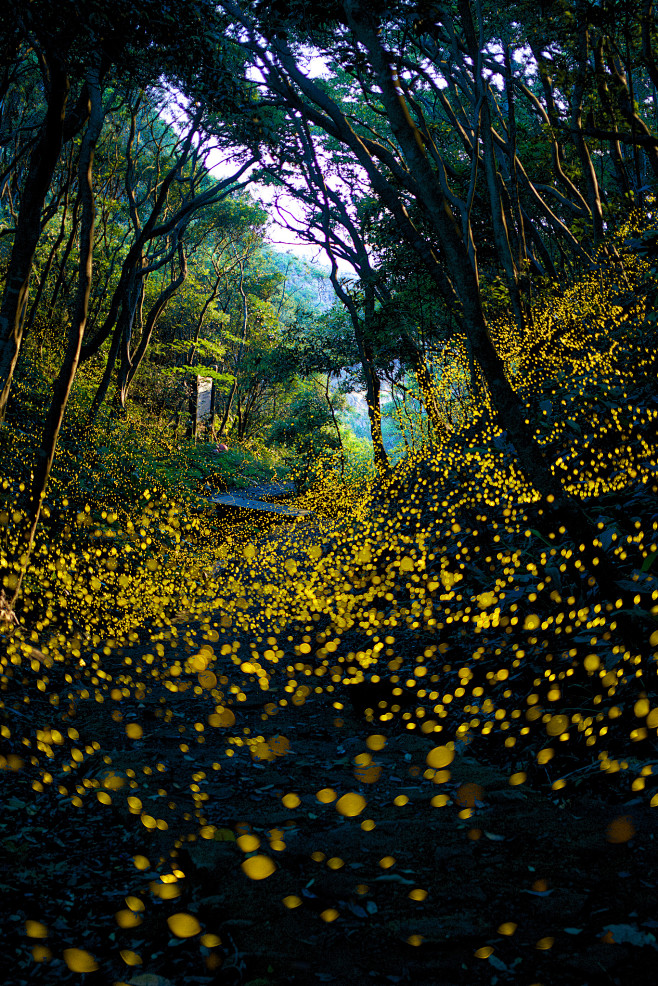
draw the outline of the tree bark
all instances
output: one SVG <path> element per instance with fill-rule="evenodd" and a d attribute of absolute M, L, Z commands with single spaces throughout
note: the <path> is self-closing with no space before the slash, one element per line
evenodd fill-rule
<path fill-rule="evenodd" d="M 83 337 L 86 324 L 92 277 L 95 217 L 95 206 L 93 188 L 93 168 L 95 148 L 103 125 L 103 112 L 99 71 L 91 68 L 87 73 L 90 112 L 87 129 L 82 139 L 78 168 L 79 195 L 82 207 L 77 288 L 64 360 L 53 386 L 53 397 L 46 417 L 33 471 L 23 553 L 21 557 L 21 574 L 11 602 L 12 607 L 20 590 L 22 579 L 28 563 L 55 453 L 59 434 L 71 390 L 78 368 Z"/>
<path fill-rule="evenodd" d="M 545 45 L 539 47 L 530 42 L 530 48 L 537 63 L 547 108 L 546 111 L 537 98 L 525 85 L 523 90 L 540 114 L 544 122 L 550 126 L 554 169 L 557 177 L 569 197 L 575 200 L 586 215 L 591 217 L 590 207 L 581 193 L 564 171 L 564 151 L 556 136 L 560 128 L 560 123 L 554 95 L 552 79 L 545 59 L 542 54 L 545 49 Z"/>
<path fill-rule="evenodd" d="M 494 239 L 500 263 L 503 269 L 509 292 L 512 311 L 522 339 L 526 328 L 520 289 L 518 271 L 510 245 L 510 237 L 505 218 L 499 184 L 500 180 L 494 146 L 488 87 L 482 75 L 482 56 L 471 15 L 469 0 L 457 0 L 468 48 L 473 64 L 474 89 L 481 107 L 481 125 L 480 130 L 483 146 L 482 153 Z M 514 153 L 512 164 L 514 168 L 516 156 Z M 473 153 L 477 153 L 476 146 Z"/>
<path fill-rule="evenodd" d="M 630 126 L 633 139 L 634 154 L 636 154 L 639 141 L 635 140 L 635 136 L 653 137 L 650 130 L 635 110 L 635 102 L 630 93 L 627 75 L 621 62 L 613 56 L 608 56 L 607 63 L 612 74 L 611 87 L 615 93 L 620 110 Z M 644 150 L 648 157 L 654 176 L 658 177 L 658 148 L 647 141 L 643 144 Z"/>
<path fill-rule="evenodd" d="M 0 311 L 0 423 L 4 420 L 14 372 L 20 351 L 23 332 L 23 319 L 28 297 L 30 275 L 41 230 L 41 214 L 61 151 L 65 112 L 69 91 L 69 80 L 65 68 L 56 57 L 49 62 L 50 86 L 46 115 L 37 141 L 31 154 L 28 172 L 22 194 L 17 223 Z"/>
<path fill-rule="evenodd" d="M 112 298 L 108 314 L 100 330 L 84 345 L 81 356 L 83 362 L 94 356 L 110 335 L 115 327 L 120 306 L 125 305 L 126 290 L 134 276 L 136 266 L 143 267 L 143 257 L 146 244 L 157 235 L 164 235 L 172 232 L 180 220 L 180 209 L 175 218 L 157 228 L 156 223 L 166 203 L 171 185 L 188 157 L 201 115 L 200 108 L 193 120 L 178 158 L 162 181 L 147 221 L 138 233 L 123 262 L 120 278 Z"/>
<path fill-rule="evenodd" d="M 209 417 L 210 421 L 209 434 L 209 440 L 213 443 L 216 439 L 215 419 L 216 413 L 216 402 L 217 394 L 216 381 L 213 377 L 211 386 L 210 407 L 210 412 Z M 215 363 L 213 369 L 216 373 L 218 371 L 218 367 Z"/>
<path fill-rule="evenodd" d="M 117 357 L 120 351 L 124 335 L 132 324 L 139 298 L 139 283 L 137 271 L 133 270 L 132 274 L 123 285 L 123 297 L 117 301 L 117 308 L 121 305 L 119 315 L 114 325 L 114 330 L 102 378 L 94 396 L 89 412 L 86 427 L 91 428 L 96 419 L 98 412 L 106 397 L 109 389 Z M 83 349 L 82 360 L 84 356 Z"/>
<path fill-rule="evenodd" d="M 32 329 L 51 269 L 65 234 L 66 220 L 68 215 L 69 197 L 71 189 L 71 161 L 69 158 L 68 174 L 64 196 L 61 219 L 57 235 L 49 252 L 47 259 L 40 276 L 38 287 L 32 302 L 29 313 L 26 318 L 23 333 L 23 340 L 28 336 Z"/>
<path fill-rule="evenodd" d="M 581 165 L 587 188 L 587 198 L 592 220 L 593 248 L 594 253 L 603 240 L 603 216 L 599 185 L 589 151 L 582 132 L 582 106 L 585 89 L 587 67 L 589 54 L 589 34 L 586 22 L 583 18 L 578 27 L 577 64 L 576 77 L 571 96 L 571 134 Z"/>
<path fill-rule="evenodd" d="M 414 339 L 406 333 L 403 338 L 408 349 L 413 369 L 417 380 L 426 414 L 435 437 L 442 433 L 446 433 L 449 429 L 446 421 L 440 410 L 436 395 L 435 384 L 421 351 Z"/>
<path fill-rule="evenodd" d="M 366 393 L 375 467 L 378 473 L 384 473 L 389 467 L 389 462 L 383 440 L 381 406 L 381 383 L 374 366 L 371 347 L 366 343 L 362 341 L 362 365 L 366 379 Z"/>
<path fill-rule="evenodd" d="M 219 430 L 218 437 L 222 438 L 226 427 L 238 384 L 238 374 L 247 337 L 248 325 L 248 307 L 247 298 L 244 288 L 244 264 L 242 260 L 239 260 L 239 264 L 240 276 L 238 288 L 242 301 L 242 324 L 240 340 L 235 366 L 235 377 L 229 393 Z"/>
<path fill-rule="evenodd" d="M 150 309 L 146 318 L 139 343 L 135 352 L 132 356 L 128 365 L 122 366 L 118 384 L 121 407 L 125 409 L 129 387 L 145 355 L 153 333 L 159 319 L 166 309 L 169 302 L 185 281 L 188 272 L 186 259 L 182 243 L 178 243 L 178 253 L 180 268 L 179 274 L 161 293 Z"/>
<path fill-rule="evenodd" d="M 605 43 L 604 37 L 600 36 L 593 48 L 595 74 L 598 93 L 602 108 L 613 131 L 618 130 L 618 122 L 606 78 L 603 54 Z M 631 187 L 622 154 L 619 140 L 614 138 L 609 141 L 609 149 L 618 183 L 620 192 L 624 195 L 628 195 Z"/>
<path fill-rule="evenodd" d="M 353 298 L 341 283 L 338 274 L 338 269 L 335 255 L 328 244 L 327 252 L 332 265 L 330 279 L 337 296 L 345 306 L 350 317 L 359 353 L 366 385 L 366 396 L 375 467 L 378 473 L 384 473 L 389 467 L 389 460 L 384 446 L 381 421 L 381 410 L 380 397 L 381 385 L 374 363 L 372 346 L 367 336 L 367 326 L 374 316 L 374 291 L 370 286 L 366 289 L 365 296 L 364 326 Z"/>
<path fill-rule="evenodd" d="M 195 374 L 191 379 L 190 384 L 190 390 L 188 400 L 188 419 L 186 427 L 186 434 L 188 438 L 196 439 L 197 435 L 197 416 L 198 394 L 198 378 Z"/>
<path fill-rule="evenodd" d="M 523 473 L 542 498 L 547 517 L 556 528 L 563 524 L 580 550 L 587 566 L 608 598 L 629 598 L 629 593 L 618 586 L 615 567 L 603 550 L 593 546 L 596 536 L 578 502 L 565 493 L 551 469 L 542 449 L 534 440 L 525 408 L 507 379 L 503 363 L 491 340 L 482 309 L 478 276 L 471 263 L 459 230 L 426 158 L 405 118 L 391 75 L 389 64 L 374 24 L 358 0 L 343 0 L 349 26 L 368 54 L 382 93 L 382 101 L 394 133 L 415 179 L 423 182 L 425 209 L 435 231 L 447 269 L 462 306 L 463 326 L 488 386 L 495 415 L 501 428 L 506 431 L 515 448 Z M 441 291 L 446 276 L 437 261 L 428 261 L 427 250 L 417 250 L 428 265 L 429 272 Z M 370 160 L 361 156 L 361 162 L 366 168 L 376 190 L 386 181 Z M 399 227 L 406 240 L 406 225 L 403 221 Z M 415 250 L 417 236 L 407 240 Z"/>

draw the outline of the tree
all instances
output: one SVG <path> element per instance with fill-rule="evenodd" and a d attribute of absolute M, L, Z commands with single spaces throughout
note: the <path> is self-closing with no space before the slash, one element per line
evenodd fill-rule
<path fill-rule="evenodd" d="M 0 420 L 4 417 L 22 341 L 31 270 L 42 227 L 42 215 L 63 146 L 80 133 L 91 112 L 90 70 L 97 74 L 101 83 L 113 69 L 127 78 L 144 76 L 154 82 L 168 69 L 172 81 L 190 70 L 189 57 L 207 45 L 215 24 L 213 4 L 206 0 L 184 5 L 188 38 L 182 54 L 170 31 L 176 18 L 172 8 L 147 0 L 111 5 L 95 2 L 55 7 L 46 0 L 17 3 L 15 25 L 0 22 L 3 33 L 0 43 L 15 56 L 33 51 L 42 77 L 44 110 L 37 132 L 28 138 L 29 164 L 22 185 L 11 252 L 0 308 Z M 21 153 L 10 163 L 10 172 L 19 162 Z M 8 87 L 12 72 L 4 78 Z"/>
<path fill-rule="evenodd" d="M 22 343 L 29 277 L 43 224 L 41 214 L 63 143 L 86 124 L 78 152 L 76 216 L 80 206 L 77 284 L 65 354 L 53 388 L 53 395 L 46 417 L 32 475 L 29 504 L 24 520 L 23 547 L 19 549 L 22 573 L 28 563 L 65 410 L 80 360 L 96 351 L 114 326 L 112 312 L 84 354 L 82 346 L 87 321 L 93 269 L 95 214 L 93 163 L 95 151 L 109 106 L 103 103 L 103 85 L 113 60 L 128 52 L 124 70 L 130 72 L 131 44 L 151 46 L 160 39 L 157 32 L 171 27 L 171 13 L 158 14 L 145 35 L 139 19 L 149 13 L 149 1 L 133 6 L 127 11 L 118 9 L 110 20 L 91 10 L 89 20 L 76 17 L 53 18 L 52 8 L 35 1 L 19 20 L 23 39 L 34 45 L 44 72 L 47 107 L 31 157 L 23 188 L 0 313 L 0 415 L 4 415 L 13 375 Z M 153 206 L 143 226 L 131 181 L 132 158 L 128 149 L 125 187 L 136 237 L 125 258 L 115 297 L 114 317 L 121 303 L 121 312 L 113 338 L 106 371 L 97 396 L 102 400 L 117 352 L 121 354 L 119 394 L 123 397 L 148 344 L 155 322 L 172 293 L 182 284 L 186 271 L 181 239 L 195 212 L 227 196 L 251 162 L 244 163 L 235 176 L 200 187 L 195 174 L 199 154 L 191 146 L 204 111 L 201 103 L 193 109 L 192 120 L 175 163 L 155 189 Z M 142 281 L 149 268 L 143 247 L 157 237 L 166 237 L 169 253 L 149 265 L 155 271 L 178 253 L 181 271 L 149 311 L 138 349 L 131 354 L 130 343 L 134 315 L 142 293 Z M 188 186 L 177 208 L 156 226 L 175 177 Z M 77 71 L 82 77 L 77 110 L 67 123 L 65 110 L 72 79 Z M 189 178 L 182 170 L 190 156 L 194 159 Z M 14 595 L 14 600 L 22 584 L 19 578 Z M 201 11 L 196 5 L 191 19 Z"/>
<path fill-rule="evenodd" d="M 366 386 L 368 412 L 376 468 L 383 472 L 389 465 L 383 442 L 381 426 L 380 384 L 373 346 L 373 327 L 379 278 L 372 268 L 365 237 L 360 227 L 358 207 L 349 208 L 343 195 L 326 181 L 309 128 L 297 117 L 292 117 L 287 142 L 279 141 L 276 148 L 276 164 L 262 170 L 304 207 L 305 217 L 301 224 L 284 218 L 284 222 L 306 241 L 317 245 L 323 249 L 331 265 L 330 280 L 336 294 L 345 307 L 351 321 Z M 339 261 L 349 263 L 360 280 L 361 295 L 359 299 L 348 279 L 340 276 Z M 287 181 L 284 177 L 286 165 L 290 166 L 293 161 L 297 164 Z M 334 177 L 340 174 L 337 163 L 333 162 Z M 294 180 L 301 176 L 303 183 Z"/>
<path fill-rule="evenodd" d="M 210 179 L 205 164 L 204 142 L 199 128 L 204 111 L 199 107 L 179 145 L 164 151 L 151 188 L 141 188 L 141 200 L 151 205 L 142 217 L 136 201 L 137 182 L 131 150 L 135 132 L 135 114 L 132 119 L 127 148 L 125 184 L 134 238 L 123 260 L 120 275 L 102 326 L 83 347 L 82 359 L 87 360 L 96 354 L 107 339 L 111 339 L 103 375 L 90 409 L 90 421 L 94 419 L 107 394 L 117 359 L 117 404 L 125 409 L 128 388 L 143 358 L 157 321 L 172 296 L 184 281 L 186 274 L 183 241 L 192 221 L 203 210 L 213 207 L 242 186 L 239 180 L 253 162 L 247 159 L 233 175 L 218 181 Z M 181 272 L 171 277 L 170 282 L 151 308 L 143 325 L 139 345 L 132 351 L 133 327 L 143 305 L 145 278 L 170 264 L 178 254 Z"/>
<path fill-rule="evenodd" d="M 297 6 L 268 10 L 267 21 L 252 10 L 227 1 L 222 6 L 243 33 L 240 43 L 258 61 L 266 93 L 264 104 L 274 102 L 290 114 L 297 114 L 352 153 L 375 194 L 395 218 L 400 235 L 420 257 L 447 305 L 454 306 L 484 377 L 497 421 L 514 445 L 523 472 L 542 497 L 551 524 L 565 523 L 576 543 L 583 544 L 586 561 L 606 592 L 615 595 L 621 591 L 604 553 L 593 546 L 594 534 L 579 504 L 564 491 L 541 447 L 535 443 L 525 407 L 511 384 L 505 366 L 494 345 L 483 310 L 475 244 L 470 217 L 472 196 L 481 166 L 484 173 L 487 200 L 511 294 L 519 331 L 524 329 L 515 270 L 496 155 L 497 147 L 511 155 L 510 142 L 495 132 L 491 91 L 483 76 L 484 23 L 480 6 L 459 0 L 456 13 L 443 4 L 426 30 L 421 22 L 419 31 L 431 39 L 445 29 L 446 47 L 454 53 L 454 63 L 432 65 L 433 72 L 445 72 L 471 96 L 471 113 L 461 131 L 471 152 L 471 176 L 467 198 L 459 197 L 449 184 L 446 158 L 427 126 L 420 103 L 411 88 L 427 76 L 408 25 L 406 4 L 380 9 L 356 0 L 345 0 L 322 12 L 322 22 L 301 28 Z M 375 134 L 336 98 L 324 82 L 310 78 L 300 65 L 293 38 L 314 43 L 328 58 L 347 49 L 355 69 L 377 100 L 382 132 Z M 527 191 L 584 260 L 590 256 L 554 214 L 528 178 Z M 424 216 L 432 234 L 425 238 L 410 218 L 406 203 L 410 198 Z"/>

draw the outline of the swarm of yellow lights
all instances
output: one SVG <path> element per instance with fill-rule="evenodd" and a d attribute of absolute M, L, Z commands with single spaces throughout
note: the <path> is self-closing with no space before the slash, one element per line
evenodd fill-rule
<path fill-rule="evenodd" d="M 490 746 L 524 762 L 508 772 L 512 788 L 541 773 L 555 793 L 569 788 L 571 774 L 583 769 L 628 780 L 630 789 L 658 807 L 652 787 L 658 731 L 655 685 L 658 631 L 645 628 L 658 614 L 658 529 L 639 518 L 626 530 L 607 504 L 626 490 L 657 494 L 656 411 L 633 401 L 633 383 L 619 374 L 631 356 L 638 372 L 649 359 L 633 335 L 633 318 L 618 306 L 600 275 L 591 275 L 536 314 L 533 332 L 546 346 L 520 345 L 506 324 L 493 327 L 498 347 L 524 387 L 540 396 L 534 416 L 538 441 L 550 452 L 567 490 L 585 503 L 606 550 L 642 599 L 653 599 L 634 646 L 619 634 L 621 601 L 602 599 L 565 531 L 540 529 L 541 503 L 509 457 L 497 426 L 479 413 L 404 460 L 385 482 L 339 484 L 329 469 L 300 501 L 314 517 L 261 533 L 216 520 L 210 512 L 145 488 L 131 507 L 92 502 L 71 510 L 65 498 L 57 508 L 63 520 L 55 541 L 44 527 L 25 577 L 18 625 L 5 625 L 0 677 L 3 749 L 0 768 L 28 779 L 35 800 L 52 787 L 81 814 L 88 804 L 119 807 L 128 823 L 171 839 L 175 854 L 188 839 L 236 842 L 244 877 L 257 884 L 273 876 L 285 851 L 284 831 L 272 829 L 268 850 L 255 835 L 214 825 L 204 788 L 206 772 L 194 769 L 194 747 L 211 741 L 218 771 L 226 760 L 247 753 L 254 766 L 266 770 L 290 754 L 290 739 L 266 728 L 267 719 L 282 708 L 304 717 L 307 702 L 329 702 L 339 721 L 350 714 L 350 689 L 367 681 L 373 693 L 362 712 L 371 729 L 365 753 L 353 758 L 354 790 L 319 789 L 310 793 L 318 805 L 332 805 L 343 821 L 369 831 L 368 794 L 383 777 L 379 756 L 391 731 L 413 733 L 426 741 L 427 800 L 437 809 L 454 801 L 466 820 L 484 795 L 475 783 L 447 795 L 453 762 L 468 746 L 484 759 Z M 133 710 L 157 694 L 159 725 L 178 735 L 180 753 L 190 764 L 189 797 L 194 807 L 181 817 L 150 800 L 151 788 L 165 791 L 165 763 L 116 768 L 106 750 L 108 739 L 83 741 L 76 723 L 94 708 L 114 725 L 114 739 L 137 753 L 148 727 Z M 0 563 L 6 596 L 15 588 L 22 561 L 14 555 L 22 516 L 7 500 L 14 480 L 6 475 L 0 520 Z M 220 939 L 182 910 L 167 918 L 170 934 L 216 946 Z M 176 901 L 183 872 L 175 868 L 148 883 L 154 898 Z M 71 947 L 62 953 L 69 970 L 86 974 L 99 967 L 90 951 Z M 114 915 L 120 929 L 140 926 L 142 904 L 135 896 Z M 263 734 L 242 727 L 241 710 L 248 700 L 262 706 Z M 609 825 L 607 840 L 615 845 L 633 838 L 632 822 L 622 816 Z M 179 722 L 175 704 L 183 696 L 193 700 L 194 722 Z M 285 791 L 280 803 L 292 811 L 309 792 Z M 25 932 L 39 943 L 49 932 L 35 917 Z M 141 964 L 140 954 L 126 948 L 121 959 L 130 967 Z M 640 261 L 628 259 L 628 279 L 642 276 Z M 147 873 L 152 862 L 137 854 L 134 868 Z M 34 959 L 45 962 L 48 948 L 37 942 Z M 289 893 L 283 904 L 292 911 L 301 899 Z M 326 907 L 321 920 L 335 921 L 339 911 Z M 506 921 L 499 933 L 512 936 L 517 925 Z M 342 859 L 332 856 L 326 866 L 339 871 Z M 382 871 L 394 866 L 394 856 L 382 857 Z M 543 938 L 535 948 L 549 950 L 554 939 Z M 602 333 L 614 337 L 615 346 L 601 345 Z M 484 945 L 474 955 L 487 959 L 492 949 Z M 408 896 L 423 900 L 420 887 Z"/>

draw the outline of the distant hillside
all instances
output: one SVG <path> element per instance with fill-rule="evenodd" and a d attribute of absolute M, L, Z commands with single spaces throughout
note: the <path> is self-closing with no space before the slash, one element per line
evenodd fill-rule
<path fill-rule="evenodd" d="M 306 308 L 319 313 L 328 310 L 334 302 L 335 296 L 329 277 L 328 269 L 316 264 L 312 264 L 290 252 L 280 252 L 268 247 L 264 252 L 273 269 L 282 273 L 285 277 L 285 296 L 288 302 L 292 301 L 299 307 Z"/>

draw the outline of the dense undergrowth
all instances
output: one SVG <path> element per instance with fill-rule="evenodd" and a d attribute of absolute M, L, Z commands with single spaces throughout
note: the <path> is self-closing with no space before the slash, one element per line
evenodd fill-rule
<path fill-rule="evenodd" d="M 286 716 L 290 734 L 317 708 L 329 709 L 339 743 L 346 720 L 366 722 L 367 750 L 356 758 L 351 790 L 282 791 L 283 808 L 293 810 L 305 796 L 336 805 L 342 818 L 359 818 L 382 776 L 378 753 L 394 736 L 418 736 L 425 799 L 436 809 L 455 804 L 472 841 L 483 835 L 476 813 L 486 794 L 476 785 L 467 799 L 456 795 L 450 771 L 464 756 L 504 771 L 510 786 L 548 791 L 557 801 L 594 793 L 609 803 L 658 805 L 658 698 L 655 679 L 658 654 L 658 468 L 656 442 L 655 356 L 639 269 L 628 262 L 626 298 L 607 290 L 609 274 L 598 272 L 536 314 L 536 338 L 506 349 L 505 326 L 495 328 L 544 453 L 581 503 L 627 594 L 637 591 L 633 606 L 603 594 L 562 525 L 553 530 L 484 399 L 459 427 L 402 461 L 389 475 L 367 482 L 358 468 L 341 481 L 331 469 L 295 503 L 313 510 L 312 517 L 268 529 L 217 514 L 202 496 L 204 485 L 233 487 L 238 464 L 243 486 L 273 475 L 242 451 L 220 461 L 204 448 L 175 449 L 162 438 L 137 441 L 126 423 L 82 455 L 65 436 L 14 622 L 5 624 L 2 686 L 3 781 L 28 813 L 38 817 L 57 806 L 62 826 L 79 831 L 104 811 L 123 831 L 138 870 L 147 869 L 153 896 L 163 902 L 178 881 L 176 859 L 193 842 L 242 839 L 247 830 L 222 817 L 221 800 L 202 796 L 208 772 L 282 764 L 290 742 L 283 733 L 266 734 L 270 717 Z M 5 594 L 10 595 L 20 565 L 12 554 L 19 524 L 30 435 L 14 426 L 3 433 L 2 542 Z M 256 882 L 291 866 L 274 836 L 268 852 L 251 836 L 240 844 L 243 877 Z M 111 982 L 120 961 L 87 931 L 63 956 L 69 972 L 95 971 L 100 951 Z M 169 932 L 181 942 L 202 932 L 192 906 L 170 917 Z M 165 804 L 180 778 L 169 772 L 182 756 L 192 776 L 187 793 Z M 221 968 L 210 932 L 200 939 L 208 982 Z M 633 822 L 621 814 L 608 831 L 610 844 L 633 840 Z M 152 723 L 157 723 L 163 754 L 139 752 Z M 117 921 L 121 928 L 136 927 L 146 891 Z M 125 965 L 138 965 L 145 936 L 121 952 Z M 33 938 L 48 934 L 39 912 L 28 908 Z M 162 797 L 151 802 L 152 775 L 162 767 Z M 32 961 L 50 960 L 49 947 L 33 942 Z"/>

